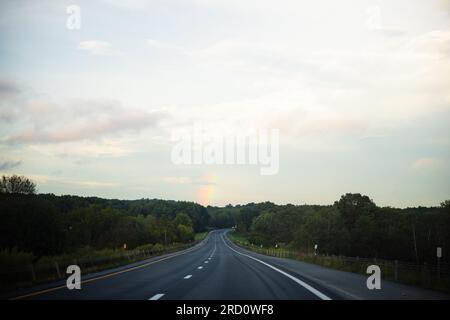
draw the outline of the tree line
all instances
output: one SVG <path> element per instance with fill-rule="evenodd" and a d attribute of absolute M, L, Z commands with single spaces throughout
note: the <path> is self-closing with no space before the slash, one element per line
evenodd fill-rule
<path fill-rule="evenodd" d="M 0 249 L 14 249 L 32 253 L 37 256 L 67 253 L 88 246 L 98 249 L 122 247 L 125 243 L 129 249 L 145 244 L 166 244 L 192 241 L 195 232 L 201 232 L 211 228 L 227 228 L 236 227 L 237 231 L 248 237 L 252 243 L 265 246 L 281 245 L 305 252 L 312 252 L 317 244 L 319 253 L 339 255 L 403 260 L 419 263 L 436 263 L 436 247 L 443 247 L 445 264 L 446 250 L 450 244 L 450 201 L 443 202 L 440 207 L 421 207 L 401 209 L 377 206 L 369 197 L 359 194 L 345 194 L 332 205 L 278 205 L 268 202 L 222 207 L 204 206 L 191 202 L 150 199 L 128 200 L 104 199 L 96 197 L 58 196 L 51 194 L 36 194 L 36 184 L 24 177 L 11 176 L 0 179 Z"/>
<path fill-rule="evenodd" d="M 422 207 L 401 209 L 388 207 L 378 207 L 369 197 L 359 194 L 345 194 L 332 205 L 327 206 L 311 205 L 278 205 L 268 202 L 256 204 L 252 203 L 242 206 L 208 207 L 211 217 L 211 223 L 216 227 L 229 227 L 236 226 L 237 231 L 247 236 L 253 244 L 267 246 L 283 245 L 296 250 L 312 253 L 316 244 L 319 253 L 339 255 L 402 260 L 418 263 L 436 264 L 436 250 L 438 246 L 443 248 L 444 254 L 443 260 L 446 261 L 445 250 L 450 246 L 450 201 L 443 202 L 440 207 Z"/>
<path fill-rule="evenodd" d="M 113 200 L 94 197 L 58 196 L 51 194 L 35 194 L 36 187 L 30 180 L 24 177 L 3 177 L 0 183 L 0 249 L 15 250 L 33 253 L 36 257 L 69 253 L 81 248 L 90 247 L 97 249 L 126 247 L 131 249 L 144 244 L 157 244 L 185 243 L 194 239 L 195 232 L 206 231 L 209 216 L 205 208 L 192 202 L 182 202 L 151 199 L 129 200 Z"/>

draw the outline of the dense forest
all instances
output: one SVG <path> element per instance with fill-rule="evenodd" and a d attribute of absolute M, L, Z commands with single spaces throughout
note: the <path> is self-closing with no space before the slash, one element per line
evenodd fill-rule
<path fill-rule="evenodd" d="M 204 231 L 208 222 L 208 215 L 205 208 L 193 203 L 145 199 L 132 201 L 122 200 L 109 200 L 97 198 L 87 198 L 72 196 L 58 196 L 46 194 L 37 195 L 0 194 L 0 248 L 16 248 L 21 251 L 31 252 L 37 256 L 65 253 L 84 247 L 89 246 L 97 249 L 122 247 L 124 243 L 130 249 L 140 245 L 151 243 L 167 244 L 177 242 L 187 242 L 193 239 L 195 232 Z"/>
<path fill-rule="evenodd" d="M 21 251 L 33 253 L 37 257 L 44 255 L 54 255 L 71 252 L 87 246 L 97 249 L 123 247 L 124 243 L 131 249 L 140 245 L 152 243 L 168 244 L 178 242 L 183 243 L 193 240 L 195 232 L 205 231 L 208 223 L 209 216 L 205 208 L 192 202 L 183 202 L 145 199 L 137 200 L 112 200 L 93 197 L 63 196 L 56 196 L 52 194 L 35 194 L 33 188 L 28 185 L 27 189 L 13 187 L 18 181 L 6 185 L 4 179 L 0 187 L 0 249 L 15 249 Z M 22 181 L 29 181 L 25 177 Z"/>
<path fill-rule="evenodd" d="M 332 205 L 326 206 L 302 205 L 278 205 L 268 202 L 256 204 L 252 203 L 242 206 L 208 207 L 211 224 L 217 228 L 236 226 L 237 231 L 247 236 L 253 244 L 267 246 L 282 245 L 305 252 L 313 252 L 314 245 L 318 244 L 318 253 L 340 255 L 403 260 L 419 263 L 436 263 L 436 247 L 441 246 L 444 252 L 443 263 L 446 259 L 445 249 L 450 246 L 450 201 L 443 202 L 440 207 L 424 207 L 400 209 L 385 207 L 378 207 L 369 197 L 358 194 L 345 194 Z"/>
<path fill-rule="evenodd" d="M 36 257 L 68 253 L 87 246 L 97 249 L 122 247 L 125 242 L 130 249 L 144 244 L 166 244 L 192 241 L 195 232 L 201 232 L 211 228 L 225 228 L 236 227 L 237 231 L 249 238 L 252 243 L 265 246 L 280 245 L 305 252 L 312 252 L 317 243 L 319 253 L 340 255 L 404 260 L 419 263 L 436 263 L 436 246 L 442 247 L 444 252 L 443 264 L 446 260 L 446 249 L 450 244 L 450 201 L 443 202 L 440 207 L 424 207 L 400 209 L 377 206 L 369 197 L 359 194 L 345 194 L 332 205 L 277 205 L 270 202 L 222 207 L 205 207 L 192 202 L 173 201 L 152 199 L 128 200 L 104 199 L 95 197 L 61 196 L 50 194 L 36 194 L 35 185 L 24 177 L 11 176 L 0 181 L 0 250 L 16 250 L 33 253 Z"/>

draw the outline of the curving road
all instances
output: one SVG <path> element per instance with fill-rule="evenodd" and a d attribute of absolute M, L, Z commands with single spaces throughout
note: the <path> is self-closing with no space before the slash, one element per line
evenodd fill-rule
<path fill-rule="evenodd" d="M 215 299 L 219 300 L 294 299 L 449 299 L 447 295 L 382 280 L 382 290 L 368 290 L 366 286 L 366 276 L 339 271 L 288 259 L 263 256 L 243 249 L 232 244 L 226 234 L 228 230 L 217 230 L 210 233 L 204 241 L 192 248 L 175 253 L 153 258 L 130 265 L 93 274 L 82 277 L 82 290 L 68 290 L 65 286 L 65 282 L 58 282 L 34 288 L 32 291 L 16 293 L 12 298 L 27 299 L 102 299 L 191 300 L 200 299 L 204 300 Z"/>

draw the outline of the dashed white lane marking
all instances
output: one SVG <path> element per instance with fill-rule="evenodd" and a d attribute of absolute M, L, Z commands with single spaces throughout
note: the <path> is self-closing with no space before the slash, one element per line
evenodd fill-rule
<path fill-rule="evenodd" d="M 158 300 L 166 294 L 160 293 L 158 294 L 156 294 L 149 299 L 147 300 Z"/>
<path fill-rule="evenodd" d="M 206 264 L 210 261 L 204 261 L 205 265 Z"/>
<path fill-rule="evenodd" d="M 192 275 L 187 275 L 183 278 L 186 279 L 188 279 L 192 277 Z"/>
<path fill-rule="evenodd" d="M 212 252 L 208 258 L 208 260 L 211 260 L 216 250 L 217 245 L 217 241 L 215 237 L 214 239 L 214 248 Z M 206 261 L 205 263 L 207 263 Z"/>
<path fill-rule="evenodd" d="M 227 244 L 223 235 L 222 236 L 222 240 L 227 247 L 238 254 L 247 257 L 256 261 L 272 269 L 289 278 L 309 291 L 318 297 L 323 300 L 332 300 L 331 298 L 314 288 L 306 283 L 295 277 L 261 260 L 249 255 L 240 252 L 234 249 Z"/>
<path fill-rule="evenodd" d="M 199 266 L 198 269 L 203 269 L 203 266 Z"/>

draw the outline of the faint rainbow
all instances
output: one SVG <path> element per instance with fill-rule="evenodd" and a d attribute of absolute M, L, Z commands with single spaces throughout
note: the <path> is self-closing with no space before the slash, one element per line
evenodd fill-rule
<path fill-rule="evenodd" d="M 205 206 L 211 204 L 214 198 L 216 191 L 215 184 L 216 178 L 215 174 L 211 173 L 208 173 L 205 178 L 205 185 L 203 185 L 198 189 L 197 202 Z"/>

